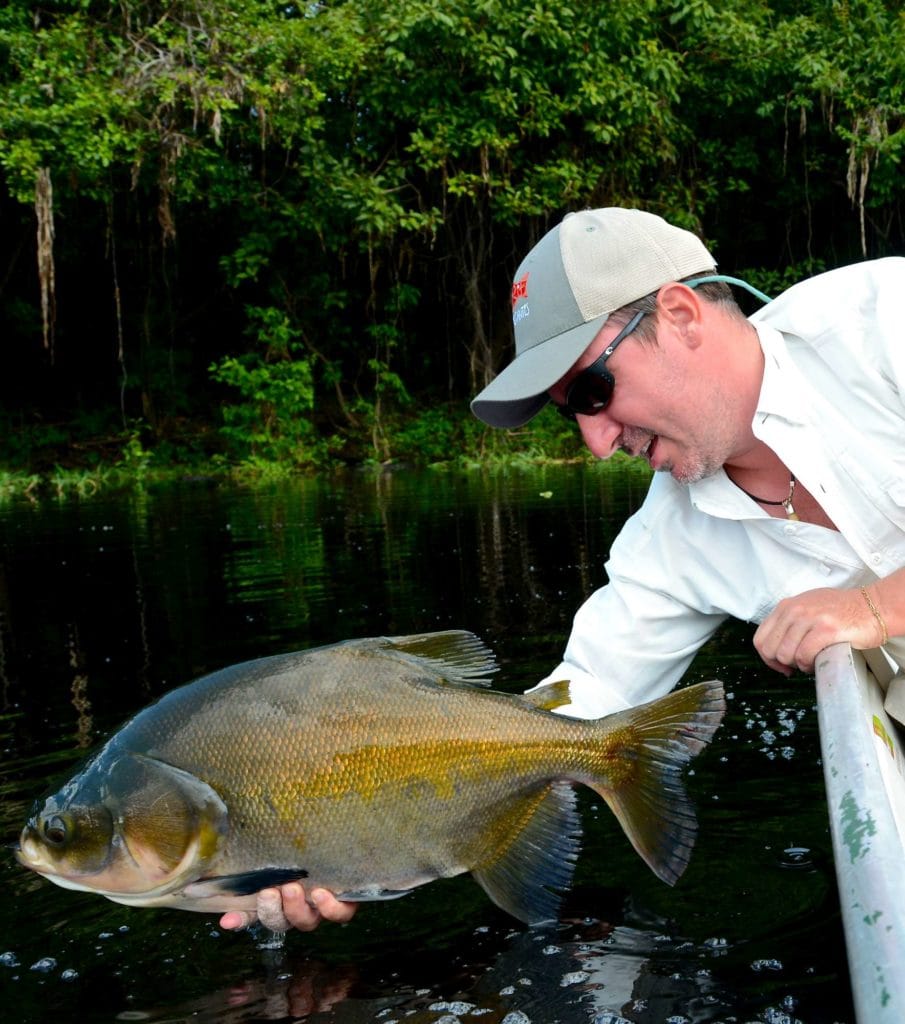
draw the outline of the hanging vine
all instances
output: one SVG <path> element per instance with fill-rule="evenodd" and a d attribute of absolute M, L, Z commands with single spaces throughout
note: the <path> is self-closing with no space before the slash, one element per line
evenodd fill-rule
<path fill-rule="evenodd" d="M 848 153 L 848 164 L 846 182 L 848 198 L 857 209 L 859 218 L 861 251 L 864 258 L 868 256 L 865 218 L 865 201 L 872 160 L 875 165 L 879 158 L 881 148 L 888 135 L 888 127 L 886 118 L 880 108 L 872 108 L 865 113 L 855 114 Z"/>
<path fill-rule="evenodd" d="M 44 348 L 49 351 L 52 362 L 54 353 L 53 343 L 56 314 L 55 301 L 55 274 L 53 244 L 54 238 L 53 193 L 50 169 L 45 167 L 40 169 L 37 174 L 35 192 L 35 209 L 37 221 L 37 258 L 41 300 L 43 339 Z"/>

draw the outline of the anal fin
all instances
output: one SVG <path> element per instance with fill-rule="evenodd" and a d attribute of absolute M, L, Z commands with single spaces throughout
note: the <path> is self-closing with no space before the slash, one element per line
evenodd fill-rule
<path fill-rule="evenodd" d="M 472 867 L 472 874 L 494 902 L 509 913 L 528 924 L 534 925 L 557 920 L 560 898 L 556 891 L 569 888 L 580 846 L 581 827 L 573 788 L 565 783 L 554 783 L 540 791 L 531 794 L 514 804 L 501 826 L 503 840 L 490 854 L 485 862 Z M 506 824 L 513 826 L 507 832 Z"/>

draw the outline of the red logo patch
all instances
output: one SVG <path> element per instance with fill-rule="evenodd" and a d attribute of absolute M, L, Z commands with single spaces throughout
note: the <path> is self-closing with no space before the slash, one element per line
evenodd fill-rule
<path fill-rule="evenodd" d="M 525 276 L 513 284 L 512 289 L 512 306 L 514 308 L 518 301 L 523 298 L 527 298 L 527 288 L 528 274 L 525 274 Z"/>

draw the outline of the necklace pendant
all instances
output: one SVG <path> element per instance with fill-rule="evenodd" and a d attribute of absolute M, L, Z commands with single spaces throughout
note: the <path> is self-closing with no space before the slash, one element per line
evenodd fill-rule
<path fill-rule="evenodd" d="M 791 497 L 785 499 L 782 503 L 788 519 L 796 522 L 800 521 L 800 516 L 796 513 L 792 504 Z"/>

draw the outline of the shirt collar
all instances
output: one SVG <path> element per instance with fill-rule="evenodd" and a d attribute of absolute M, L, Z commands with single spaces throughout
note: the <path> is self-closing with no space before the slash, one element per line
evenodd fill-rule
<path fill-rule="evenodd" d="M 753 325 L 757 331 L 764 358 L 764 373 L 753 425 L 756 436 L 762 437 L 761 428 L 768 418 L 774 416 L 792 424 L 801 424 L 805 422 L 801 397 L 804 380 L 789 351 L 786 337 L 776 329 L 763 323 Z"/>

